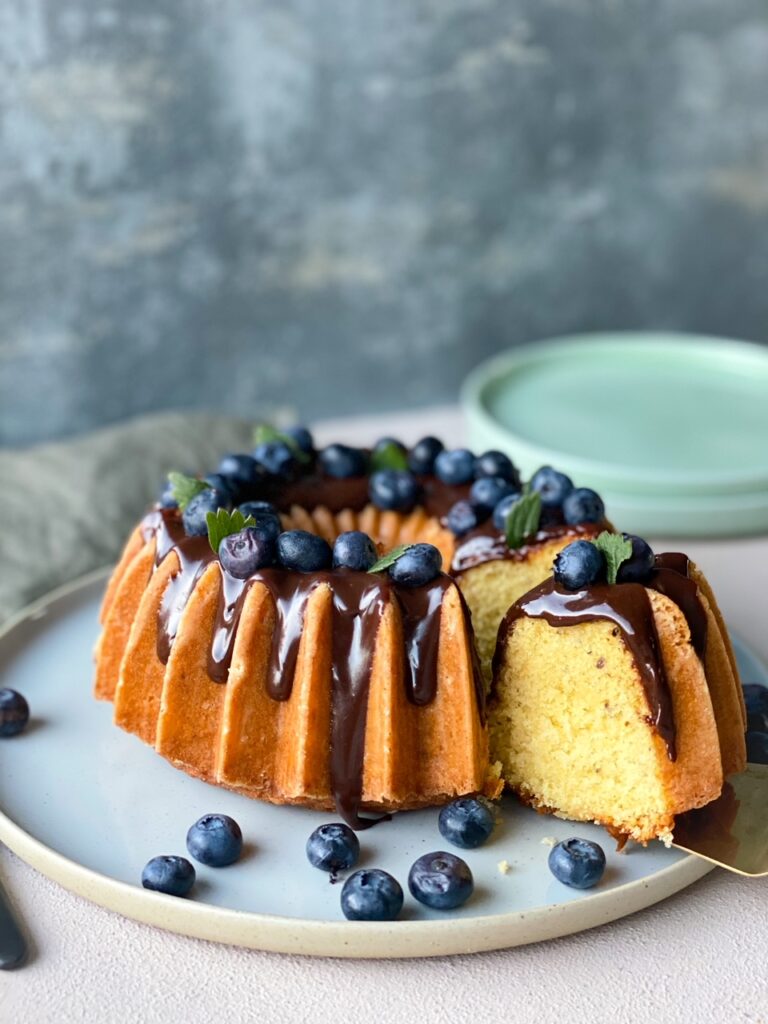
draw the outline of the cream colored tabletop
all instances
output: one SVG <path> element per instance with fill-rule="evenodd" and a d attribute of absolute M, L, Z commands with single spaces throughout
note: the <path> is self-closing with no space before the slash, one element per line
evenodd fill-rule
<path fill-rule="evenodd" d="M 675 1024 L 768 1022 L 768 880 L 748 881 L 718 869 L 664 903 L 599 929 L 547 943 L 487 954 L 419 961 L 344 961 L 259 953 L 185 938 L 141 925 L 83 901 L 34 871 L 4 848 L 0 848 L 0 876 L 25 924 L 33 948 L 29 964 L 20 971 L 0 973 L 0 1023 L 5 1024 L 92 1024 L 229 1024 L 233 1022 L 425 1022 L 609 1022 L 613 1024 L 641 1020 Z M 683 546 L 709 574 L 728 622 L 768 660 L 768 542 L 767 538 L 724 542 L 694 541 Z M 437 409 L 430 412 L 325 423 L 316 431 L 320 441 L 350 437 L 363 444 L 386 432 L 411 440 L 428 431 L 458 444 L 462 436 L 461 420 L 455 409 Z M 656 539 L 656 549 L 683 547 Z"/>

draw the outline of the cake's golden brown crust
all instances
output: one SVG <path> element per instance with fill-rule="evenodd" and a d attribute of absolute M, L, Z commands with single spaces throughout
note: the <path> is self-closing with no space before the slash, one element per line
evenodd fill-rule
<path fill-rule="evenodd" d="M 491 755 L 503 762 L 502 776 L 526 801 L 569 819 L 595 821 L 644 843 L 654 837 L 670 840 L 675 814 L 707 803 L 719 795 L 723 781 L 718 735 L 704 669 L 691 644 L 689 627 L 680 609 L 666 596 L 647 590 L 671 693 L 676 733 L 676 760 L 670 760 L 664 740 L 648 723 L 649 707 L 640 670 L 620 633 L 610 621 L 597 620 L 559 627 L 549 625 L 544 619 L 520 617 L 512 623 L 500 661 L 489 713 Z"/>
<path fill-rule="evenodd" d="M 173 549 L 154 570 L 155 542 L 136 533 L 116 569 L 97 657 L 97 695 L 115 700 L 115 723 L 152 745 L 174 765 L 199 778 L 269 801 L 334 810 L 330 762 L 332 668 L 331 657 L 332 592 L 328 584 L 320 584 L 309 595 L 290 697 L 281 701 L 270 698 L 265 684 L 276 622 L 275 601 L 265 584 L 254 582 L 244 600 L 226 684 L 211 681 L 208 661 L 221 587 L 221 571 L 217 562 L 210 562 L 191 592 L 179 620 L 167 665 L 157 656 L 160 611 L 169 581 L 178 574 L 181 565 Z M 396 602 L 386 604 L 376 635 L 366 718 L 362 803 L 364 809 L 405 809 L 440 803 L 460 794 L 482 791 L 497 796 L 500 784 L 488 767 L 487 734 L 478 711 L 472 665 L 472 640 L 461 599 L 455 587 L 448 587 L 442 601 L 439 632 L 437 689 L 434 699 L 422 707 L 411 703 L 405 692 L 401 612 Z M 293 510 L 289 525 L 327 534 L 330 540 L 343 530 L 375 525 L 385 546 L 417 539 L 420 529 L 436 537 L 435 523 L 418 513 L 345 512 L 335 516 L 317 509 L 311 517 Z"/>

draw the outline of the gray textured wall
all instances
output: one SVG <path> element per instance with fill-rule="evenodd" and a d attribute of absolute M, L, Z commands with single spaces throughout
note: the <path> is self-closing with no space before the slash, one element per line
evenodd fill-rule
<path fill-rule="evenodd" d="M 149 409 L 196 406 L 254 415 L 270 405 L 294 403 L 308 416 L 365 409 L 409 406 L 451 398 L 468 367 L 501 347 L 556 333 L 605 327 L 668 326 L 768 340 L 768 6 L 761 0 L 208 0 L 0 0 L 0 442 L 13 443 L 68 433 Z"/>

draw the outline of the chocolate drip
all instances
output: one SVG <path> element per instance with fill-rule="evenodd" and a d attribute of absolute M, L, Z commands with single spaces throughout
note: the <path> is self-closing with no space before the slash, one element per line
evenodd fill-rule
<path fill-rule="evenodd" d="M 534 549 L 554 540 L 568 537 L 575 539 L 596 536 L 608 527 L 605 523 L 568 525 L 564 524 L 554 524 L 543 526 L 520 547 L 515 549 L 510 549 L 503 534 L 494 527 L 492 520 L 488 520 L 469 534 L 459 540 L 452 560 L 451 573 L 454 577 L 485 562 L 500 560 L 524 561 Z"/>
<path fill-rule="evenodd" d="M 707 637 L 707 615 L 700 599 L 697 583 L 689 577 L 689 560 L 685 554 L 671 552 L 657 555 L 655 561 L 656 568 L 647 585 L 652 589 L 669 597 L 683 612 L 689 627 L 692 645 L 700 659 L 704 659 Z"/>
<path fill-rule="evenodd" d="M 317 586 L 329 585 L 332 596 L 331 782 L 338 811 L 355 829 L 367 828 L 382 818 L 360 818 L 359 813 L 362 792 L 366 717 L 376 635 L 385 610 L 390 601 L 396 601 L 402 616 L 406 699 L 419 706 L 434 700 L 438 681 L 438 657 L 442 603 L 448 587 L 456 587 L 455 582 L 443 574 L 425 587 L 409 588 L 398 586 L 386 575 L 340 570 L 302 574 L 278 568 L 258 570 L 248 580 L 238 580 L 222 569 L 222 580 L 208 660 L 208 672 L 212 681 L 226 683 L 238 626 L 248 591 L 257 582 L 268 588 L 274 601 L 276 618 L 266 688 L 272 700 L 287 700 L 291 695 L 307 602 Z M 187 537 L 176 511 L 158 510 L 144 519 L 144 534 L 156 536 L 156 566 L 174 550 L 181 568 L 169 581 L 158 614 L 157 657 L 167 663 L 183 609 L 207 566 L 216 559 L 206 537 Z M 477 663 L 473 658 L 474 683 L 479 715 L 484 718 L 483 689 Z M 470 644 L 473 640 L 468 609 L 457 587 L 466 616 Z"/>
<path fill-rule="evenodd" d="M 515 621 L 523 617 L 542 618 L 551 626 L 562 627 L 599 620 L 610 621 L 619 630 L 638 667 L 649 707 L 648 722 L 654 727 L 665 743 L 670 760 L 675 760 L 675 733 L 671 694 L 665 671 L 651 605 L 645 588 L 641 584 L 593 585 L 588 589 L 572 592 L 562 589 L 550 578 L 524 596 L 510 608 L 501 625 L 494 660 L 494 680 L 500 667 L 508 635 Z"/>

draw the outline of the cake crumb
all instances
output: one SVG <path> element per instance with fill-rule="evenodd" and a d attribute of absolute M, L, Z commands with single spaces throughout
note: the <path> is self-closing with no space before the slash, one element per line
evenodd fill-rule
<path fill-rule="evenodd" d="M 508 861 L 508 860 L 504 859 L 499 861 L 497 867 L 500 874 L 505 875 L 509 874 L 511 870 L 511 866 Z"/>
<path fill-rule="evenodd" d="M 554 837 L 548 836 L 541 839 L 541 844 L 546 846 L 553 847 L 557 844 L 558 840 Z"/>

